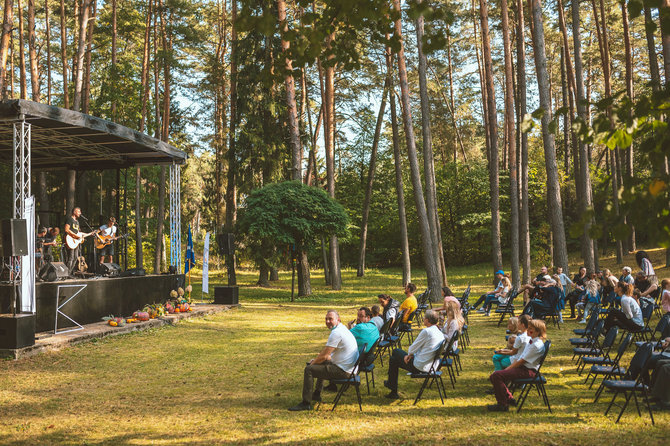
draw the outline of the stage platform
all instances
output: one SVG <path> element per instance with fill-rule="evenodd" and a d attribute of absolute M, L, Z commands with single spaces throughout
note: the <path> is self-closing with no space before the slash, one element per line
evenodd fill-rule
<path fill-rule="evenodd" d="M 95 277 L 87 279 L 71 279 L 53 282 L 36 282 L 36 332 L 54 331 L 57 302 L 58 285 L 87 285 L 74 299 L 62 306 L 61 311 L 82 325 L 99 322 L 104 315 L 129 316 L 135 311 L 142 309 L 144 305 L 152 303 L 162 303 L 169 298 L 170 291 L 184 285 L 184 275 L 149 275 L 134 277 Z M 12 286 L 8 284 L 0 284 L 0 313 L 9 313 L 12 294 Z M 61 288 L 61 303 L 74 293 L 76 288 Z M 59 314 L 58 325 L 59 329 L 75 325 Z"/>

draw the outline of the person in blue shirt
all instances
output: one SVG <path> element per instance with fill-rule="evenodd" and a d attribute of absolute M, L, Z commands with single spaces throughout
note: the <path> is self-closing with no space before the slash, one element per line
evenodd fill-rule
<path fill-rule="evenodd" d="M 635 280 L 633 276 L 632 275 L 632 270 L 629 266 L 624 266 L 622 269 L 622 274 L 619 279 L 620 282 L 623 282 L 628 283 L 634 285 Z"/>
<path fill-rule="evenodd" d="M 365 352 L 369 351 L 372 346 L 380 336 L 377 326 L 371 321 L 372 315 L 370 308 L 366 307 L 361 307 L 358 311 L 356 320 L 349 323 L 349 330 L 356 340 L 359 350 L 363 345 L 367 344 Z"/>

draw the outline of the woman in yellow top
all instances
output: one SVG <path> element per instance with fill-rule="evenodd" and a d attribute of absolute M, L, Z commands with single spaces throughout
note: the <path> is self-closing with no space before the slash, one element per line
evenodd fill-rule
<path fill-rule="evenodd" d="M 404 323 L 406 323 L 410 315 L 417 309 L 418 305 L 417 299 L 414 295 L 417 288 L 413 283 L 408 283 L 405 287 L 404 291 L 406 298 L 400 306 L 399 311 L 405 310 L 402 321 Z"/>

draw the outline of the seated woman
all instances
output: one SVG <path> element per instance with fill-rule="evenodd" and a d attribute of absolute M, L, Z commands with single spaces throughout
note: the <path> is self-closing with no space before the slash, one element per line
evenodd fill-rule
<path fill-rule="evenodd" d="M 670 313 L 670 278 L 662 279 L 661 286 L 662 290 L 661 303 L 662 310 L 667 314 Z"/>
<path fill-rule="evenodd" d="M 644 324 L 641 310 L 639 305 L 633 297 L 633 287 L 631 284 L 619 282 L 615 287 L 615 291 L 621 298 L 621 309 L 610 309 L 604 324 L 604 328 L 605 332 L 615 325 L 630 331 L 639 331 L 643 328 Z"/>
<path fill-rule="evenodd" d="M 445 313 L 447 309 L 448 302 L 453 302 L 457 304 L 459 311 L 461 307 L 460 301 L 453 295 L 451 290 L 448 286 L 444 286 L 442 289 L 443 303 L 442 307 L 434 308 L 436 312 L 437 311 L 441 313 Z"/>
<path fill-rule="evenodd" d="M 600 279 L 600 284 L 602 288 L 602 294 L 603 306 L 605 306 L 605 302 L 614 303 L 618 308 L 620 305 L 620 300 L 614 291 L 616 285 L 619 281 L 611 272 L 609 269 L 603 269 L 602 273 L 602 277 Z"/>
<path fill-rule="evenodd" d="M 495 272 L 495 276 L 498 281 L 498 283 L 494 291 L 485 293 L 481 295 L 479 299 L 476 302 L 470 309 L 477 309 L 478 306 L 487 300 L 488 297 L 498 294 L 503 290 L 504 286 L 502 280 L 505 274 L 503 270 L 499 270 Z M 483 313 L 483 308 L 479 310 Z"/>
<path fill-rule="evenodd" d="M 492 360 L 496 371 L 505 369 L 520 356 L 523 352 L 530 339 L 527 333 L 528 324 L 532 319 L 527 315 L 523 315 L 518 318 L 513 316 L 508 320 L 508 324 L 507 328 L 509 332 L 514 334 L 509 336 L 508 341 L 508 346 L 503 349 L 495 350 Z"/>
<path fill-rule="evenodd" d="M 458 304 L 450 301 L 446 305 L 446 316 L 442 330 L 446 341 L 448 342 L 455 333 L 460 332 L 465 322 Z M 457 350 L 458 341 L 455 341 L 453 345 L 453 350 Z"/>
<path fill-rule="evenodd" d="M 494 302 L 496 302 L 499 304 L 506 304 L 509 299 L 509 292 L 511 288 L 511 282 L 508 274 L 504 274 L 501 278 L 500 283 L 503 288 L 493 294 L 486 295 L 484 306 L 478 312 L 484 312 L 485 316 L 489 316 L 491 308 Z"/>
<path fill-rule="evenodd" d="M 560 303 L 560 297 L 562 293 L 562 287 L 560 281 L 555 280 L 550 285 L 542 288 L 541 299 L 534 299 L 530 301 L 523 311 L 523 314 L 528 314 L 535 318 L 543 318 L 552 314 L 556 310 L 558 310 Z"/>
<path fill-rule="evenodd" d="M 577 304 L 578 309 L 581 314 L 583 309 L 583 317 L 578 323 L 587 323 L 587 319 L 592 308 L 600 304 L 600 287 L 599 283 L 596 279 L 596 274 L 591 272 L 589 279 L 585 284 L 585 293 L 580 303 Z"/>
<path fill-rule="evenodd" d="M 498 404 L 486 406 L 489 411 L 508 411 L 510 405 L 515 406 L 516 402 L 506 384 L 516 379 L 529 378 L 535 377 L 539 368 L 542 357 L 544 353 L 544 340 L 546 337 L 546 326 L 543 320 L 533 320 L 529 323 L 527 334 L 532 338 L 520 356 L 505 369 L 493 372 L 490 376 L 490 380 L 493 385 L 497 403 Z"/>

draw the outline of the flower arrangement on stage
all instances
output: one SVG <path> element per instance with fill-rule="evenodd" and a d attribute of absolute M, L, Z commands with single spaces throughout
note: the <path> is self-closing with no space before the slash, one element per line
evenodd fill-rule
<path fill-rule="evenodd" d="M 105 322 L 106 320 L 110 326 L 118 327 L 123 326 L 127 323 L 133 323 L 146 321 L 169 314 L 188 312 L 192 311 L 191 302 L 190 297 L 184 293 L 192 290 L 190 284 L 185 290 L 180 287 L 176 290 L 170 290 L 170 298 L 165 303 L 161 304 L 155 303 L 147 305 L 140 311 L 136 311 L 130 318 L 115 317 L 114 315 L 107 316 L 102 318 Z"/>

